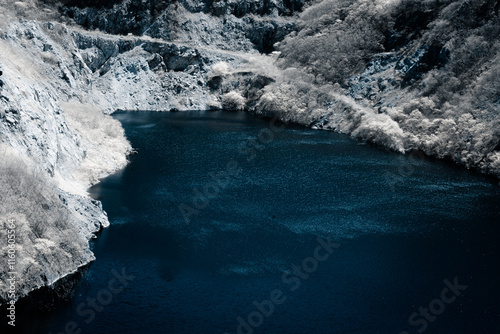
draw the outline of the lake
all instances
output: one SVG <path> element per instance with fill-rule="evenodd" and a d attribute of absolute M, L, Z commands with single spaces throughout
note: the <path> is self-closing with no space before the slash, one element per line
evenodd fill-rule
<path fill-rule="evenodd" d="M 314 130 L 257 118 L 248 114 L 218 111 L 170 113 L 142 112 L 117 112 L 113 116 L 122 122 L 128 138 L 136 150 L 128 166 L 90 189 L 92 196 L 102 201 L 112 224 L 91 243 L 97 259 L 78 282 L 71 300 L 59 303 L 49 314 L 31 315 L 26 331 L 61 333 L 81 329 L 81 333 L 316 333 L 496 333 L 500 325 L 500 188 L 496 180 L 444 161 L 428 158 L 415 152 L 404 156 L 370 145 L 362 144 L 343 134 Z M 20 315 L 18 321 L 27 323 Z"/>

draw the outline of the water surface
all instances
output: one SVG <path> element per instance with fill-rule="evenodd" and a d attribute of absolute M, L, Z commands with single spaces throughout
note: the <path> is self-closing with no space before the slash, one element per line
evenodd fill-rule
<path fill-rule="evenodd" d="M 211 112 L 157 113 L 151 112 L 117 112 L 114 116 L 122 122 L 127 136 L 137 151 L 125 169 L 107 178 L 91 189 L 92 195 L 102 201 L 112 224 L 92 245 L 97 258 L 79 284 L 71 301 L 63 303 L 53 312 L 33 319 L 32 323 L 43 332 L 60 333 L 71 320 L 85 333 L 237 333 L 238 317 L 259 326 L 240 326 L 240 333 L 414 333 L 426 324 L 425 333 L 494 333 L 500 325 L 499 244 L 500 238 L 500 191 L 496 181 L 446 162 L 423 158 L 419 155 L 404 156 L 359 143 L 344 135 L 289 126 L 279 131 L 268 122 L 242 113 Z M 283 280 L 282 275 L 312 256 L 318 246 L 317 237 L 330 238 L 340 245 L 327 260 L 320 262 L 307 278 L 299 280 L 300 286 Z M 419 316 L 413 319 L 419 324 L 410 325 L 408 317 L 440 297 L 446 281 L 455 279 L 467 288 L 431 321 Z M 88 324 L 88 298 L 96 298 L 113 277 L 112 269 L 134 277 L 122 291 L 112 295 L 112 301 L 95 312 L 95 316 Z M 281 289 L 286 300 L 260 321 L 253 301 L 269 300 L 274 289 Z M 183 203 L 197 212 L 185 220 L 178 206 Z M 216 175 L 223 172 L 229 175 L 214 188 Z M 198 191 L 203 194 L 208 190 L 210 197 L 200 197 Z"/>

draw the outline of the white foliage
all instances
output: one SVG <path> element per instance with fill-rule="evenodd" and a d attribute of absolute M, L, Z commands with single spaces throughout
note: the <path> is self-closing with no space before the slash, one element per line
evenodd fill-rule
<path fill-rule="evenodd" d="M 335 130 L 403 152 L 416 149 L 441 158 L 450 158 L 468 167 L 477 167 L 486 172 L 499 175 L 500 119 L 500 42 L 497 37 L 500 33 L 500 21 L 494 9 L 483 5 L 486 1 L 472 1 L 360 0 L 325 0 L 314 3 L 301 14 L 301 26 L 278 45 L 281 55 L 277 62 L 282 69 L 282 75 L 275 75 L 276 82 L 266 86 L 256 107 L 257 113 L 278 115 L 283 120 L 296 122 L 318 128 Z M 401 30 L 400 37 L 409 41 L 399 49 L 383 49 L 384 34 L 393 31 L 398 17 L 420 11 L 435 14 L 434 21 L 413 31 Z M 438 65 L 436 59 L 425 62 L 417 56 L 432 46 L 450 55 L 445 62 Z M 402 58 L 407 62 L 421 62 L 419 72 L 408 80 L 396 65 Z M 331 83 L 339 83 L 343 88 L 332 86 Z M 485 10 L 491 13 L 476 14 Z"/>
<path fill-rule="evenodd" d="M 215 76 L 223 76 L 231 73 L 232 71 L 232 69 L 230 65 L 226 62 L 222 61 L 217 63 L 212 66 L 212 75 Z"/>
<path fill-rule="evenodd" d="M 239 93 L 234 91 L 230 91 L 221 97 L 222 107 L 227 110 L 243 110 L 245 106 L 246 101 L 244 97 Z"/>
<path fill-rule="evenodd" d="M 8 271 L 13 271 L 7 266 L 8 254 L 8 230 L 15 231 L 15 263 L 14 268 L 17 273 L 16 298 L 21 297 L 33 289 L 51 283 L 69 271 L 73 271 L 93 259 L 86 238 L 79 232 L 74 223 L 75 219 L 56 193 L 56 187 L 43 171 L 36 171 L 28 160 L 21 157 L 6 145 L 0 143 L 0 202 L 0 259 L 4 265 L 0 266 L 0 281 L 4 282 Z M 7 299 L 7 285 L 0 285 L 0 303 Z M 15 228 L 10 227 L 9 220 L 14 222 Z"/>
<path fill-rule="evenodd" d="M 126 165 L 126 154 L 131 148 L 130 144 L 126 139 L 121 124 L 110 116 L 102 113 L 95 106 L 72 102 L 73 103 L 66 103 L 62 105 L 69 126 L 79 134 L 88 147 L 84 160 L 73 174 L 76 180 L 87 186 L 97 183 L 101 177 L 105 176 Z"/>

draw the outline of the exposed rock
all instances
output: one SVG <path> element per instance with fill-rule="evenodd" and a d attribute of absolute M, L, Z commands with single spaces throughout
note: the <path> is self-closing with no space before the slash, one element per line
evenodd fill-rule
<path fill-rule="evenodd" d="M 397 62 L 396 69 L 404 73 L 404 84 L 409 84 L 413 80 L 421 79 L 423 74 L 424 74 L 435 68 L 438 69 L 446 65 L 450 56 L 450 51 L 444 47 L 434 43 L 434 44 L 422 46 L 413 56 L 404 58 Z"/>
<path fill-rule="evenodd" d="M 130 33 L 137 36 L 146 35 L 168 41 L 196 42 L 208 46 L 229 50 L 243 50 L 248 51 L 254 48 L 262 52 L 270 52 L 274 50 L 273 45 L 280 40 L 295 27 L 294 20 L 289 17 L 302 10 L 308 0 L 269 0 L 261 1 L 239 0 L 222 0 L 218 1 L 208 0 L 154 1 L 127 0 L 105 2 L 101 4 L 87 1 L 70 1 L 63 7 L 62 12 L 84 28 L 93 30 L 97 29 L 112 34 L 126 35 Z"/>

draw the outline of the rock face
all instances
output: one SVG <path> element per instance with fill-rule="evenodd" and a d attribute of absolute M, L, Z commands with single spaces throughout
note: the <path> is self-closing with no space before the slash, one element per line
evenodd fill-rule
<path fill-rule="evenodd" d="M 11 25 L 5 30 L 0 42 L 3 84 L 0 91 L 0 137 L 3 162 L 1 168 L 2 185 L 0 216 L 2 231 L 7 230 L 9 220 L 13 221 L 17 237 L 15 271 L 18 273 L 15 300 L 42 286 L 49 285 L 95 259 L 87 242 L 100 229 L 110 224 L 100 204 L 86 196 L 85 190 L 92 182 L 125 165 L 127 151 L 131 148 L 121 132 L 104 134 L 99 137 L 104 141 L 99 143 L 87 139 L 85 125 L 73 126 L 68 124 L 79 124 L 76 117 L 63 109 L 64 102 L 71 101 L 84 113 L 90 107 L 83 103 L 80 96 L 90 71 L 79 71 L 82 63 L 78 55 L 63 49 L 64 44 L 57 43 L 49 36 L 51 32 L 68 33 L 66 29 L 49 24 L 41 25 L 31 21 L 22 21 Z M 7 236 L 2 232 L 0 246 L 3 256 L 8 253 Z M 100 113 L 99 121 L 111 127 L 117 124 L 111 118 Z M 7 301 L 7 286 L 0 286 L 0 303 Z M 0 275 L 4 283 L 8 269 L 4 265 Z M 103 152 L 99 159 L 94 158 L 97 152 Z M 99 165 L 91 166 L 88 162 L 94 162 Z"/>
<path fill-rule="evenodd" d="M 228 50 L 241 50 L 250 51 L 256 49 L 261 52 L 269 53 L 274 50 L 273 45 L 295 28 L 294 21 L 290 17 L 301 11 L 307 1 L 301 0 L 267 0 L 263 1 L 231 0 L 222 0 L 218 1 L 204 0 L 158 1 L 127 0 L 123 1 L 94 2 L 90 1 L 70 1 L 63 10 L 64 14 L 86 29 L 102 31 L 111 34 L 125 35 L 130 34 L 141 36 L 145 35 L 169 41 L 180 40 L 198 45 L 203 45 Z"/>

